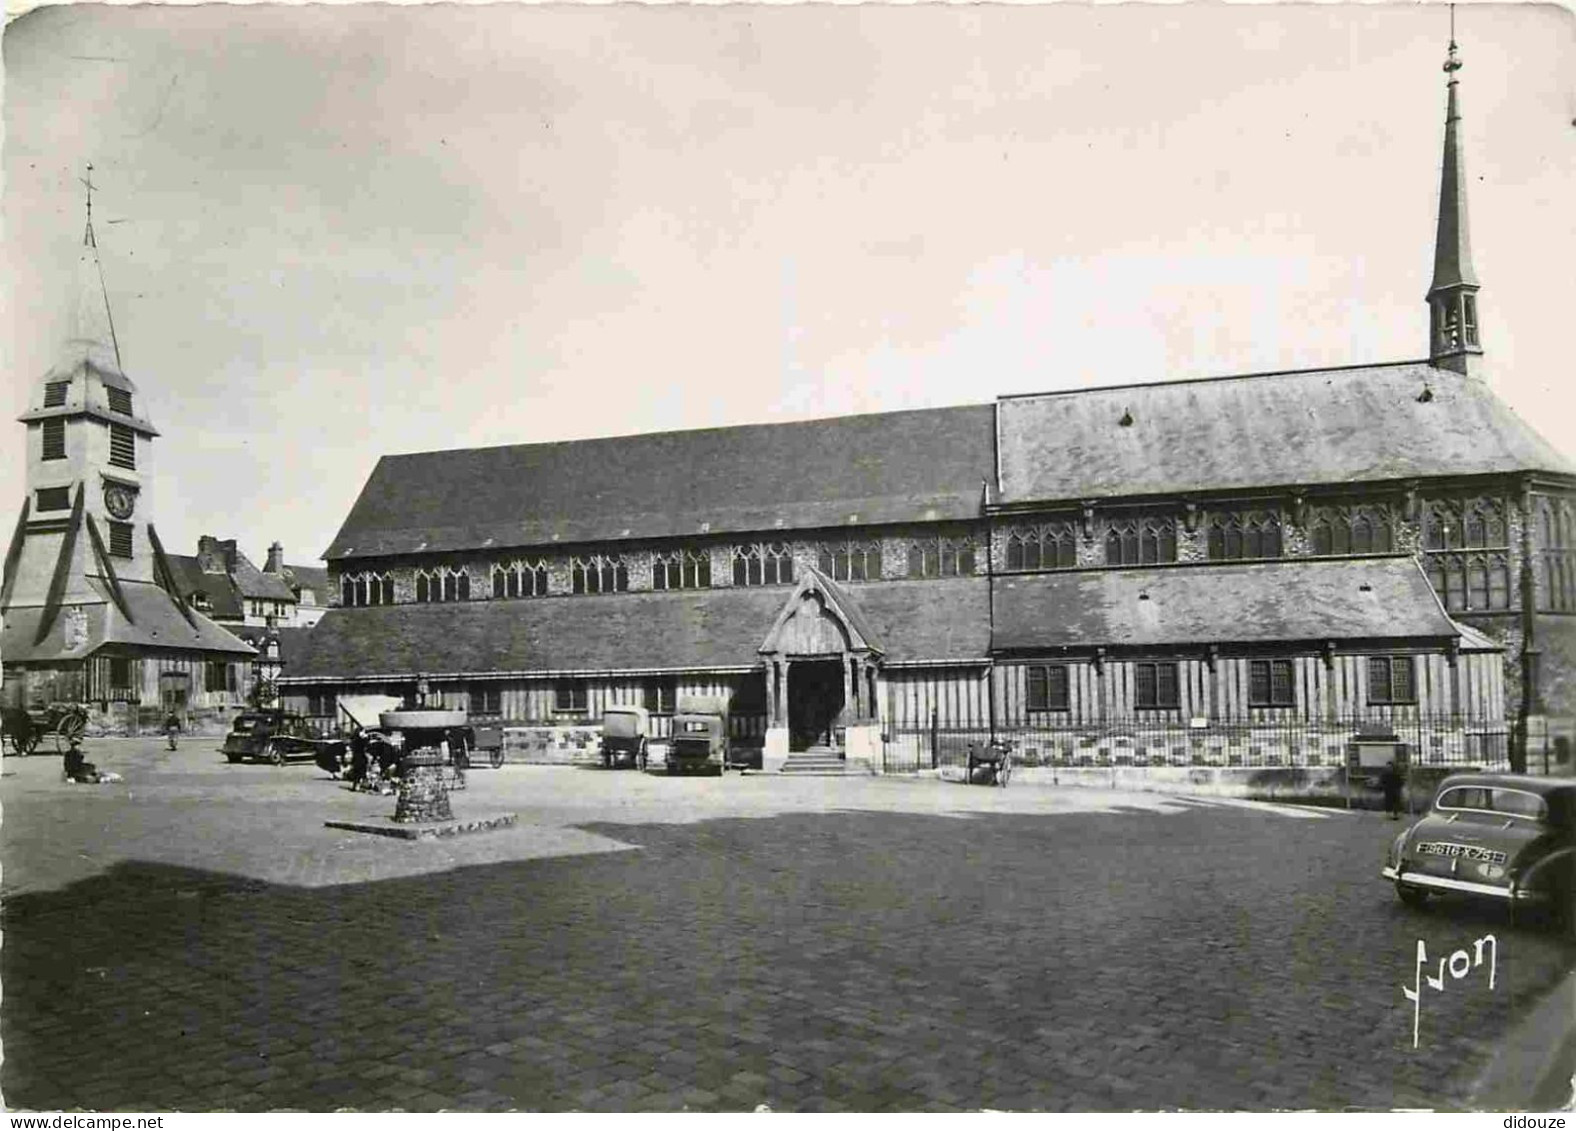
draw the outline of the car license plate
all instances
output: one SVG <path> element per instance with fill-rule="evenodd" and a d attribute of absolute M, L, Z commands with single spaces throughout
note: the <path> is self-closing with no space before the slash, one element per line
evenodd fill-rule
<path fill-rule="evenodd" d="M 1457 857 L 1469 860 L 1493 863 L 1504 863 L 1507 858 L 1506 852 L 1467 845 L 1443 842 L 1419 844 L 1416 848 L 1417 855 L 1430 855 L 1444 857 Z"/>

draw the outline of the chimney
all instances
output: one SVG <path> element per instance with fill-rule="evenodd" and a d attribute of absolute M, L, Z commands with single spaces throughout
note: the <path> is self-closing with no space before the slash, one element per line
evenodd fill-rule
<path fill-rule="evenodd" d="M 234 574 L 237 558 L 237 544 L 235 539 L 228 539 L 218 544 L 223 553 L 225 572 Z"/>
<path fill-rule="evenodd" d="M 221 543 L 214 536 L 204 535 L 199 538 L 197 558 L 199 566 L 205 573 L 226 573 L 224 557 Z"/>
<path fill-rule="evenodd" d="M 277 575 L 282 573 L 283 568 L 282 553 L 282 546 L 280 542 L 276 541 L 269 546 L 267 561 L 263 572 Z"/>

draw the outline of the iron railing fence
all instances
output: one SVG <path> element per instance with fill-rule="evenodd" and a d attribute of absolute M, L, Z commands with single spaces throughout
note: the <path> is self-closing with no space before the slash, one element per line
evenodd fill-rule
<path fill-rule="evenodd" d="M 1414 766 L 1509 768 L 1511 729 L 1508 720 L 1451 715 L 1418 715 L 1377 725 L 1370 718 L 1292 719 L 1247 723 L 1205 721 L 1153 723 L 1127 718 L 995 728 L 994 739 L 1012 743 L 1014 763 L 1019 766 L 1198 766 L 1254 768 L 1346 766 L 1356 746 L 1361 746 L 1365 763 L 1388 755 L 1387 746 Z M 966 766 L 969 748 L 993 740 L 988 726 L 948 727 L 934 725 L 888 727 L 884 733 L 882 771 L 890 774 Z"/>

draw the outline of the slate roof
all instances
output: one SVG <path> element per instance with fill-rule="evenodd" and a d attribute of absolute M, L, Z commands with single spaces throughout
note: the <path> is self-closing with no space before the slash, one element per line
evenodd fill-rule
<path fill-rule="evenodd" d="M 1406 555 L 1377 558 L 1309 561 L 1297 560 L 1014 575 L 997 579 L 994 647 L 1000 651 L 1063 647 L 1273 643 L 1278 642 L 1461 637 L 1461 629 L 1445 613 L 1416 561 Z"/>
<path fill-rule="evenodd" d="M 195 555 L 165 554 L 180 593 L 189 601 L 198 593 L 205 595 L 210 603 L 209 616 L 226 619 L 240 619 L 245 615 L 241 596 L 228 574 L 204 571 Z"/>
<path fill-rule="evenodd" d="M 781 586 L 532 599 L 331 609 L 304 637 L 300 654 L 288 659 L 283 679 L 362 679 L 424 673 L 436 677 L 444 674 L 691 670 L 750 667 L 759 662 L 758 650 L 794 589 Z M 891 660 L 984 659 L 988 637 L 987 581 L 983 578 L 874 582 L 845 587 L 841 594 L 857 607 Z"/>
<path fill-rule="evenodd" d="M 1538 470 L 1576 476 L 1576 466 L 1504 405 L 1484 382 L 1419 363 L 1197 380 L 1005 398 L 999 402 L 1000 503 L 1108 498 L 1132 495 Z M 1426 386 L 1432 399 L 1418 401 Z"/>
<path fill-rule="evenodd" d="M 328 603 L 328 570 L 324 567 L 305 566 L 285 564 L 282 575 L 285 582 L 296 594 L 303 590 L 312 590 L 316 597 L 317 604 L 324 605 Z"/>
<path fill-rule="evenodd" d="M 133 619 L 129 622 L 111 602 L 107 584 L 96 578 L 87 578 L 88 584 L 104 603 L 80 605 L 86 617 L 86 630 L 75 648 L 67 648 L 66 636 L 69 610 L 59 612 L 48 634 L 36 646 L 33 642 L 44 609 L 38 606 L 7 609 L 0 631 L 0 652 L 8 662 L 42 662 L 81 659 L 108 645 L 195 650 L 218 656 L 250 656 L 252 648 L 201 614 L 194 613 L 195 627 L 187 622 L 167 593 L 157 585 L 121 580 L 120 585 Z"/>
<path fill-rule="evenodd" d="M 281 576 L 262 572 L 242 553 L 237 551 L 231 576 L 242 597 L 295 602 L 295 595 Z"/>
<path fill-rule="evenodd" d="M 983 405 L 574 441 L 385 456 L 380 460 L 324 558 L 335 559 L 454 549 L 684 535 L 750 531 L 978 517 L 983 481 L 992 477 L 993 406 Z"/>
<path fill-rule="evenodd" d="M 304 636 L 311 629 L 298 627 L 275 627 L 238 625 L 226 627 L 228 631 L 251 646 L 261 655 L 265 656 L 269 641 L 277 641 L 279 645 L 278 663 L 287 668 L 292 659 L 298 658 L 303 647 Z"/>

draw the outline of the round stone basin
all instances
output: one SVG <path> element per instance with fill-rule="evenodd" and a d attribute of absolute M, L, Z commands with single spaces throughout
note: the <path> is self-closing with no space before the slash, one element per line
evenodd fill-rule
<path fill-rule="evenodd" d="M 380 723 L 382 728 L 392 730 L 444 730 L 467 725 L 468 713 L 462 710 L 426 710 L 415 709 L 380 712 Z"/>

